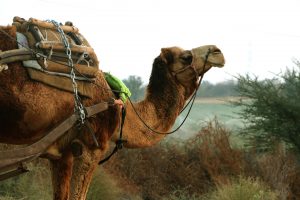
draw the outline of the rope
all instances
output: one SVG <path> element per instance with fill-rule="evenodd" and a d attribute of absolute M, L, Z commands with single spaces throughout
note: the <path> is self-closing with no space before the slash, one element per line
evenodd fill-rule
<path fill-rule="evenodd" d="M 123 127 L 126 115 L 126 109 L 123 105 L 122 110 L 121 122 L 119 138 L 116 142 L 116 145 L 112 152 L 105 158 L 98 162 L 98 165 L 100 165 L 107 161 L 119 150 L 123 148 L 123 143 L 127 141 L 122 139 L 123 131 Z"/>
<path fill-rule="evenodd" d="M 144 125 L 145 126 L 151 131 L 157 134 L 159 134 L 166 135 L 171 134 L 177 131 L 182 127 L 189 115 L 194 103 L 195 99 L 196 98 L 198 89 L 199 89 L 203 79 L 204 75 L 205 66 L 207 63 L 208 57 L 211 52 L 210 53 L 210 49 L 208 49 L 208 51 L 206 55 L 205 60 L 203 67 L 202 75 L 200 79 L 196 89 L 194 93 L 187 104 L 184 107 L 180 112 L 180 114 L 187 108 L 190 103 L 192 103 L 191 104 L 186 115 L 184 119 L 179 126 L 172 131 L 168 132 L 162 132 L 155 130 L 148 125 L 141 117 L 134 107 L 132 102 L 130 98 L 128 97 L 129 100 L 131 105 L 132 106 L 134 111 L 140 120 Z"/>
<path fill-rule="evenodd" d="M 180 113 L 182 113 L 188 106 L 191 102 L 192 102 L 184 119 L 179 126 L 172 131 L 168 132 L 162 132 L 155 130 L 148 125 L 142 118 L 133 105 L 133 104 L 130 98 L 128 97 L 130 103 L 133 108 L 133 109 L 135 113 L 143 124 L 145 126 L 151 131 L 157 134 L 159 134 L 166 135 L 171 134 L 177 131 L 182 127 L 189 115 L 193 106 L 196 96 L 198 89 L 199 88 L 201 83 L 204 76 L 202 75 L 198 85 L 197 88 L 192 96 L 189 101 L 181 111 Z"/>

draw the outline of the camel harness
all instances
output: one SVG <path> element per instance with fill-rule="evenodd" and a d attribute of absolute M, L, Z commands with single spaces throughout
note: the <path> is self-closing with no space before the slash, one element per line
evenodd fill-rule
<path fill-rule="evenodd" d="M 13 25 L 17 28 L 17 40 L 4 31 L 0 29 L 8 37 L 12 40 L 17 42 L 19 49 L 15 49 L 6 51 L 0 51 L 0 72 L 8 68 L 7 64 L 13 62 L 22 61 L 31 79 L 41 82 L 48 85 L 74 94 L 75 110 L 73 114 L 47 133 L 43 138 L 28 146 L 17 149 L 2 151 L 0 153 L 0 181 L 23 173 L 28 172 L 25 163 L 29 162 L 45 154 L 46 150 L 58 139 L 66 133 L 70 129 L 77 124 L 86 126 L 92 137 L 96 147 L 100 147 L 87 119 L 97 114 L 106 110 L 111 106 L 115 105 L 115 100 L 111 98 L 108 102 L 101 102 L 95 105 L 87 107 L 83 107 L 79 95 L 89 98 L 91 98 L 92 90 L 90 86 L 95 80 L 98 69 L 98 61 L 96 55 L 84 37 L 80 34 L 78 30 L 71 22 L 67 22 L 65 26 L 53 21 L 42 21 L 31 18 L 27 21 L 15 16 Z M 99 164 L 103 163 L 109 159 L 115 152 L 123 147 L 122 130 L 125 118 L 125 109 L 123 106 L 120 133 L 119 138 L 116 143 L 116 146 L 111 155 L 104 159 Z M 78 146 L 75 142 L 71 147 L 74 156 L 80 156 L 82 152 L 78 151 Z M 116 78 L 108 74 L 110 83 L 116 87 L 117 83 Z M 125 88 L 126 94 L 130 96 L 129 90 Z"/>

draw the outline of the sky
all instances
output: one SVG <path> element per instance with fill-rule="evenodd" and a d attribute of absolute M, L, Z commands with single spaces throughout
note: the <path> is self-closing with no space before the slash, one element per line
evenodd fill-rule
<path fill-rule="evenodd" d="M 239 74 L 254 74 L 262 78 L 270 78 L 289 68 L 295 67 L 293 60 L 300 59 L 300 0 L 294 0 L 182 0 L 100 0 L 96 1 L 80 0 L 6 0 L 1 3 L 0 12 L 0 25 L 10 25 L 14 16 L 18 16 L 27 19 L 31 17 L 43 20 L 51 19 L 59 22 L 72 21 L 93 47 L 100 61 L 100 69 L 111 73 L 121 79 L 125 79 L 130 75 L 140 76 L 145 84 L 147 84 L 151 71 L 153 61 L 160 53 L 161 48 L 165 47 L 178 46 L 186 49 L 190 49 L 204 45 L 213 44 L 219 47 L 225 56 L 226 63 L 224 68 L 212 68 L 203 79 L 215 83 L 233 79 Z"/>

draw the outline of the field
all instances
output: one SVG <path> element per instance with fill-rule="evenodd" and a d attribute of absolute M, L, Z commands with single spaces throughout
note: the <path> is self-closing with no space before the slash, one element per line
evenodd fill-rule
<path fill-rule="evenodd" d="M 187 139 L 191 137 L 195 134 L 204 126 L 210 121 L 215 118 L 221 123 L 231 130 L 235 130 L 242 127 L 243 123 L 241 118 L 238 113 L 242 109 L 239 107 L 235 107 L 229 102 L 238 100 L 238 97 L 233 97 L 219 98 L 197 98 L 191 111 L 185 123 L 178 132 L 174 133 L 174 137 L 182 139 Z M 187 113 L 187 108 L 178 118 L 173 128 L 176 128 L 184 119 Z"/>

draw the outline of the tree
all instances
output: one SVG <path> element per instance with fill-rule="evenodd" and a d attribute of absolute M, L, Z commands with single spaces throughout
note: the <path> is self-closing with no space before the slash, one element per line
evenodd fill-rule
<path fill-rule="evenodd" d="M 219 83 L 213 84 L 207 81 L 203 81 L 200 87 L 199 91 L 197 95 L 199 97 L 218 97 L 233 96 L 237 96 L 238 94 L 235 89 L 236 87 L 236 82 L 232 80 L 227 80 L 229 81 L 224 81 Z"/>
<path fill-rule="evenodd" d="M 131 74 L 128 78 L 123 80 L 124 84 L 128 87 L 131 92 L 131 100 L 136 101 L 141 100 L 139 99 L 143 98 L 145 91 L 145 86 L 143 86 L 143 83 L 141 77 L 132 75 Z"/>
<path fill-rule="evenodd" d="M 210 92 L 214 86 L 213 84 L 208 81 L 206 81 L 204 80 L 201 84 L 199 90 L 197 94 L 197 97 L 208 97 L 212 96 L 209 94 L 212 92 Z"/>
<path fill-rule="evenodd" d="M 243 135 L 251 141 L 255 142 L 255 146 L 262 149 L 270 148 L 274 143 L 274 141 L 283 141 L 287 146 L 300 152 L 300 75 L 299 71 L 300 65 L 300 62 L 295 62 L 299 70 L 295 69 L 288 70 L 275 78 L 271 79 L 266 79 L 261 81 L 256 77 L 252 78 L 248 75 L 239 77 L 238 79 L 237 90 L 241 96 L 248 98 L 249 100 L 240 101 L 235 104 L 243 107 L 241 115 L 246 121 L 246 127 L 242 132 Z"/>

